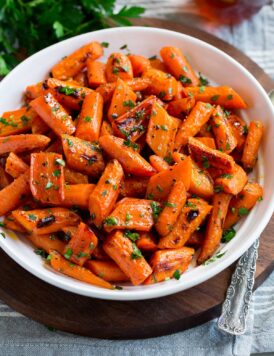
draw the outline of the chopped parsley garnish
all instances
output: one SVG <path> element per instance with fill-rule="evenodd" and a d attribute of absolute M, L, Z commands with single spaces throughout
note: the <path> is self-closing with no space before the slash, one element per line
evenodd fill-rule
<path fill-rule="evenodd" d="M 66 259 L 70 259 L 73 253 L 72 249 L 70 248 L 68 248 L 65 253 L 64 256 Z"/>
<path fill-rule="evenodd" d="M 161 91 L 158 96 L 159 96 L 159 98 L 163 99 L 165 97 L 166 93 L 165 91 Z"/>
<path fill-rule="evenodd" d="M 178 269 L 174 271 L 176 272 L 173 273 L 173 277 L 177 280 L 179 280 L 181 276 L 180 272 Z"/>
<path fill-rule="evenodd" d="M 36 221 L 37 220 L 37 216 L 33 214 L 28 214 L 29 219 L 33 221 Z"/>
<path fill-rule="evenodd" d="M 168 131 L 168 129 L 166 125 L 160 125 L 161 129 L 165 131 Z"/>
<path fill-rule="evenodd" d="M 60 177 L 61 173 L 61 170 L 56 170 L 52 172 L 52 175 L 55 177 Z"/>
<path fill-rule="evenodd" d="M 154 55 L 148 58 L 150 60 L 156 60 L 157 59 L 157 55 Z"/>
<path fill-rule="evenodd" d="M 0 222 L 0 227 L 5 227 L 5 226 L 4 222 Z"/>
<path fill-rule="evenodd" d="M 104 221 L 105 224 L 109 226 L 114 226 L 118 225 L 118 220 L 114 217 L 107 217 Z"/>
<path fill-rule="evenodd" d="M 131 220 L 132 216 L 128 213 L 126 213 L 126 221 L 125 219 L 126 223 L 126 224 Z"/>
<path fill-rule="evenodd" d="M 42 249 L 37 248 L 37 249 L 34 250 L 34 253 L 40 256 L 45 259 L 49 256 L 48 255 L 46 251 Z"/>
<path fill-rule="evenodd" d="M 152 213 L 154 220 L 157 220 L 161 211 L 160 205 L 156 202 L 152 201 L 151 203 L 150 201 L 151 210 L 152 208 Z"/>
<path fill-rule="evenodd" d="M 128 100 L 123 102 L 123 106 L 133 108 L 135 107 L 135 103 L 131 100 Z"/>
<path fill-rule="evenodd" d="M 223 232 L 222 239 L 221 241 L 224 243 L 226 243 L 230 241 L 235 237 L 236 233 L 235 229 L 234 228 L 230 228 L 228 229 Z"/>
<path fill-rule="evenodd" d="M 134 242 L 138 240 L 140 238 L 140 234 L 139 233 L 128 230 L 125 230 L 124 235 L 125 236 L 130 239 L 130 240 Z"/>
<path fill-rule="evenodd" d="M 118 74 L 119 72 L 119 68 L 117 67 L 113 67 L 112 72 L 114 74 Z"/>
<path fill-rule="evenodd" d="M 105 48 L 108 48 L 109 47 L 109 43 L 107 42 L 101 42 L 101 46 Z"/>
<path fill-rule="evenodd" d="M 76 90 L 75 88 L 71 88 L 71 87 L 66 86 L 64 87 L 59 87 L 58 90 L 59 93 L 62 93 L 68 96 L 73 95 L 75 95 Z"/>
<path fill-rule="evenodd" d="M 241 217 L 246 215 L 250 212 L 249 211 L 247 208 L 241 207 L 238 209 L 238 215 Z"/>
<path fill-rule="evenodd" d="M 86 116 L 84 119 L 85 122 L 91 122 L 92 120 L 93 119 L 89 116 Z"/>
<path fill-rule="evenodd" d="M 167 207 L 176 208 L 177 206 L 177 205 L 173 203 L 167 201 L 166 203 L 165 201 L 164 205 Z"/>
<path fill-rule="evenodd" d="M 133 251 L 131 255 L 131 259 L 134 259 L 132 260 L 142 258 L 142 254 L 141 252 L 134 242 L 132 242 Z"/>
<path fill-rule="evenodd" d="M 6 237 L 5 233 L 1 232 L 0 231 L 0 235 L 5 239 Z"/>
<path fill-rule="evenodd" d="M 64 165 L 66 165 L 64 160 L 59 158 L 58 158 L 56 159 L 55 160 L 55 164 L 57 165 L 58 164 L 64 167 L 66 166 Z"/>
<path fill-rule="evenodd" d="M 163 192 L 163 189 L 159 184 L 155 187 L 160 191 L 158 192 Z"/>
<path fill-rule="evenodd" d="M 211 101 L 217 101 L 219 99 L 220 95 L 215 95 L 211 97 Z"/>
<path fill-rule="evenodd" d="M 234 214 L 236 210 L 235 207 L 231 207 L 231 213 Z"/>
<path fill-rule="evenodd" d="M 231 174 L 223 174 L 219 177 L 223 178 L 230 179 L 234 178 L 233 177 L 233 175 Z"/>
<path fill-rule="evenodd" d="M 199 73 L 199 77 L 200 85 L 203 86 L 207 86 L 209 83 L 208 79 L 205 78 L 205 76 L 204 78 L 200 72 Z"/>
<path fill-rule="evenodd" d="M 207 169 L 208 168 L 210 167 L 210 164 L 207 157 L 206 156 L 202 156 L 202 162 L 203 168 Z"/>
<path fill-rule="evenodd" d="M 192 83 L 191 79 L 183 75 L 180 75 L 179 77 L 179 81 L 183 83 L 184 84 L 191 84 Z"/>
<path fill-rule="evenodd" d="M 232 94 L 229 94 L 228 96 L 227 94 L 227 98 L 228 100 L 232 100 L 233 99 L 233 95 Z"/>
<path fill-rule="evenodd" d="M 154 195 L 152 194 L 148 194 L 147 197 L 149 200 L 153 200 L 154 199 Z"/>
<path fill-rule="evenodd" d="M 219 259 L 226 254 L 224 253 L 226 252 L 220 253 L 221 252 L 217 253 L 217 254 L 213 256 L 209 259 L 203 263 L 203 265 L 207 265 L 214 262 Z"/>
<path fill-rule="evenodd" d="M 108 193 L 108 191 L 106 190 L 104 190 L 101 195 L 104 196 L 106 196 Z"/>
<path fill-rule="evenodd" d="M 223 186 L 215 186 L 214 188 L 214 192 L 217 193 L 219 193 L 223 191 Z"/>
<path fill-rule="evenodd" d="M 120 50 L 127 49 L 128 45 L 127 47 L 127 44 L 126 44 L 122 46 L 121 45 Z"/>
<path fill-rule="evenodd" d="M 68 146 L 71 147 L 73 146 L 73 144 L 72 140 L 68 139 L 67 140 Z"/>
<path fill-rule="evenodd" d="M 49 189 L 53 187 L 55 185 L 50 181 L 48 181 L 45 187 L 45 189 Z"/>
<path fill-rule="evenodd" d="M 195 207 L 197 206 L 193 203 L 189 201 L 187 201 L 185 205 L 185 207 L 197 208 Z"/>
<path fill-rule="evenodd" d="M 199 89 L 199 93 L 204 93 L 205 89 L 205 86 L 200 86 Z"/>

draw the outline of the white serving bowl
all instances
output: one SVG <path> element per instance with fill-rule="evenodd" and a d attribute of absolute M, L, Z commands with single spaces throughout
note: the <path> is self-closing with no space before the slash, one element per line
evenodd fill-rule
<path fill-rule="evenodd" d="M 259 158 L 258 168 L 255 173 L 256 179 L 264 188 L 264 198 L 240 224 L 235 238 L 220 249 L 225 252 L 224 256 L 213 263 L 196 267 L 190 267 L 188 271 L 181 276 L 180 280 L 172 280 L 148 286 L 126 286 L 121 290 L 107 290 L 94 286 L 86 284 L 57 273 L 46 267 L 42 259 L 33 253 L 33 247 L 23 239 L 2 229 L 6 234 L 6 239 L 0 237 L 0 246 L 9 256 L 27 270 L 39 278 L 55 286 L 78 294 L 97 298 L 115 300 L 139 300 L 159 297 L 175 293 L 192 287 L 201 283 L 214 276 L 229 266 L 243 254 L 260 235 L 270 219 L 274 209 L 274 194 L 273 190 L 274 174 L 274 113 L 272 105 L 265 91 L 255 78 L 240 64 L 222 51 L 204 42 L 192 37 L 172 31 L 146 27 L 126 27 L 101 30 L 74 37 L 49 47 L 28 58 L 14 69 L 0 84 L 0 113 L 20 107 L 22 94 L 27 85 L 38 82 L 45 78 L 55 63 L 81 46 L 91 41 L 109 42 L 109 47 L 105 51 L 104 61 L 113 51 L 117 51 L 126 43 L 131 53 L 141 54 L 149 57 L 159 53 L 160 48 L 167 45 L 179 47 L 188 56 L 193 67 L 212 81 L 221 85 L 228 85 L 232 87 L 244 98 L 248 105 L 248 110 L 240 113 L 246 120 L 261 120 L 265 126 L 265 134 Z"/>

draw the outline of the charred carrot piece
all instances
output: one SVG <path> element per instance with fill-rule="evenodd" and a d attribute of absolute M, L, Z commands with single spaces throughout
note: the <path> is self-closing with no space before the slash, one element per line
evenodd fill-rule
<path fill-rule="evenodd" d="M 151 155 L 149 158 L 150 163 L 154 169 L 158 172 L 160 172 L 168 169 L 169 167 L 169 165 L 163 158 L 156 155 Z"/>
<path fill-rule="evenodd" d="M 58 236 L 53 234 L 38 235 L 36 234 L 29 234 L 31 235 L 27 235 L 27 239 L 35 246 L 39 249 L 41 249 L 47 252 L 49 254 L 51 250 L 55 250 L 57 251 L 61 254 L 63 254 L 66 246 L 64 242 L 58 239 Z"/>
<path fill-rule="evenodd" d="M 124 273 L 126 275 L 129 277 L 133 285 L 139 285 L 151 274 L 152 270 L 151 268 L 142 255 L 141 252 L 137 247 L 135 243 L 128 238 L 121 231 L 117 231 L 107 237 L 103 244 L 103 247 L 105 251 L 116 263 Z"/>
<path fill-rule="evenodd" d="M 97 88 L 98 86 L 106 83 L 106 64 L 98 61 L 90 60 L 88 58 L 87 63 L 87 73 L 89 86 L 92 88 Z"/>
<path fill-rule="evenodd" d="M 148 183 L 148 178 L 136 177 L 127 177 L 121 184 L 120 194 L 124 197 L 143 198 L 145 197 L 147 185 Z"/>
<path fill-rule="evenodd" d="M 111 261 L 99 261 L 91 260 L 86 262 L 85 267 L 92 271 L 93 273 L 104 280 L 105 280 L 109 282 L 125 282 L 129 281 L 129 277 L 121 270 L 115 262 Z"/>
<path fill-rule="evenodd" d="M 140 236 L 139 237 L 136 242 L 137 247 L 142 251 L 145 252 L 153 252 L 157 250 L 158 249 L 157 242 L 155 235 L 152 234 L 154 233 L 148 232 L 139 232 L 141 233 L 136 233 Z M 135 231 L 133 234 L 136 234 Z M 128 235 L 131 236 L 133 235 Z"/>
<path fill-rule="evenodd" d="M 211 105 L 201 102 L 197 102 L 186 119 L 182 123 L 176 135 L 174 147 L 178 152 L 181 148 L 181 147 L 186 145 L 188 141 L 189 137 L 195 136 L 199 131 L 202 126 L 209 120 L 211 115 L 213 111 L 213 107 Z"/>
<path fill-rule="evenodd" d="M 132 55 L 132 54 L 128 56 L 132 66 L 133 72 L 134 77 L 138 77 L 140 76 L 149 69 L 151 68 L 151 65 L 149 59 L 143 56 L 139 55 Z"/>
<path fill-rule="evenodd" d="M 72 263 L 61 256 L 61 254 L 56 251 L 52 250 L 50 252 L 50 264 L 52 268 L 58 272 L 62 273 L 69 276 L 73 278 L 89 284 L 98 286 L 104 288 L 113 289 L 113 286 L 109 283 L 98 277 L 94 274 L 88 269 Z"/>
<path fill-rule="evenodd" d="M 106 73 L 107 81 L 110 82 L 116 82 L 118 78 L 122 79 L 123 80 L 128 80 L 133 79 L 133 72 L 131 63 L 128 57 L 125 55 L 121 53 L 112 53 L 108 58 L 106 66 Z"/>
<path fill-rule="evenodd" d="M 131 146 L 133 145 L 120 138 L 110 135 L 106 135 L 99 138 L 99 143 L 102 148 L 110 157 L 119 161 L 123 168 L 125 172 L 140 176 L 147 177 L 152 176 L 155 172 L 154 168 L 137 152 L 131 147 L 129 147 L 129 143 Z"/>
<path fill-rule="evenodd" d="M 113 209 L 120 192 L 120 185 L 124 175 L 122 165 L 115 159 L 108 163 L 100 179 L 95 188 L 91 194 L 89 198 L 89 209 L 91 217 L 94 223 L 97 227 L 102 225 L 103 220 L 108 216 Z"/>
<path fill-rule="evenodd" d="M 167 108 L 168 113 L 173 116 L 180 118 L 184 118 L 192 109 L 195 105 L 195 99 L 192 97 L 186 97 L 188 98 L 183 98 L 171 101 L 168 105 Z"/>
<path fill-rule="evenodd" d="M 20 135 L 13 135 L 4 137 L 0 137 L 0 155 L 6 153 L 12 152 L 17 153 L 23 152 L 27 150 L 38 149 L 43 149 L 50 142 L 50 138 L 46 136 L 40 135 L 26 134 L 22 134 Z"/>
<path fill-rule="evenodd" d="M 79 138 L 67 135 L 62 135 L 62 143 L 65 156 L 68 164 L 71 168 L 82 172 L 88 175 L 95 177 L 99 177 L 104 170 L 105 166 L 101 150 L 97 143 L 91 143 L 87 141 L 79 139 Z"/>
<path fill-rule="evenodd" d="M 242 191 L 247 182 L 248 178 L 244 170 L 239 165 L 235 164 L 233 171 L 229 174 L 223 174 L 215 180 L 215 188 L 225 192 L 226 193 L 236 195 Z"/>
<path fill-rule="evenodd" d="M 226 86 L 215 87 L 205 86 L 200 87 L 196 86 L 192 86 L 185 89 L 188 96 L 193 96 L 196 101 L 200 101 L 212 104 L 213 105 L 219 105 L 227 109 L 246 109 L 247 105 L 238 93 L 230 87 Z"/>
<path fill-rule="evenodd" d="M 152 284 L 163 281 L 170 278 L 175 277 L 173 278 L 179 279 L 181 274 L 186 271 L 192 259 L 194 253 L 194 249 L 187 247 L 183 247 L 179 249 L 169 250 L 156 251 L 153 255 L 150 261 L 150 264 L 152 268 L 152 273 L 146 280 L 144 284 Z"/>
<path fill-rule="evenodd" d="M 78 49 L 74 52 L 63 59 L 53 67 L 51 71 L 54 78 L 65 80 L 69 79 L 75 75 L 85 67 L 87 59 L 91 60 L 95 60 L 103 55 L 103 48 L 99 43 L 94 41 Z"/>
<path fill-rule="evenodd" d="M 12 152 L 11 152 L 7 158 L 5 168 L 6 172 L 12 176 L 13 178 L 17 178 L 26 171 L 29 167 L 22 159 Z"/>
<path fill-rule="evenodd" d="M 242 151 L 243 147 L 245 143 L 246 137 L 248 130 L 247 126 L 244 120 L 242 119 L 238 116 L 233 114 L 232 116 L 231 113 L 228 117 L 228 121 L 230 125 L 234 135 L 237 141 L 237 146 L 236 146 L 239 151 Z"/>
<path fill-rule="evenodd" d="M 162 58 L 168 70 L 171 74 L 175 76 L 175 78 L 179 80 L 186 86 L 190 85 L 194 86 L 199 85 L 199 80 L 197 76 L 190 65 L 188 61 L 179 48 L 170 46 L 168 47 L 163 47 L 160 52 Z"/>
<path fill-rule="evenodd" d="M 191 247 L 195 249 L 196 249 L 200 248 L 203 242 L 204 238 L 204 233 L 203 233 L 199 231 L 195 231 L 190 237 L 187 242 L 186 245 L 186 246 Z"/>
<path fill-rule="evenodd" d="M 102 97 L 99 93 L 93 92 L 86 96 L 83 102 L 82 108 L 77 123 L 75 136 L 87 141 L 93 142 L 98 140 L 100 132 L 101 125 L 103 114 L 103 101 Z"/>
<path fill-rule="evenodd" d="M 88 184 L 88 176 L 79 172 L 73 170 L 67 167 L 64 167 L 64 178 L 66 183 L 71 184 Z"/>
<path fill-rule="evenodd" d="M 205 237 L 201 249 L 200 253 L 197 260 L 198 264 L 202 264 L 204 262 L 213 255 L 219 246 L 222 236 L 223 230 L 223 226 L 227 213 L 229 205 L 232 195 L 225 193 L 219 193 L 214 195 L 212 205 L 212 209 L 207 226 Z"/>
<path fill-rule="evenodd" d="M 5 112 L 1 115 L 0 120 L 0 137 L 4 137 L 5 136 L 18 134 L 26 132 L 30 130 L 32 123 L 33 120 L 37 115 L 35 111 L 31 109 L 28 109 L 24 107 L 24 108 L 19 109 L 14 111 Z"/>
<path fill-rule="evenodd" d="M 90 195 L 93 191 L 96 185 L 92 184 L 74 184 L 72 185 L 65 185 L 64 192 L 64 199 L 59 205 L 66 207 L 71 207 L 75 206 L 88 210 L 89 206 L 89 197 Z"/>
<path fill-rule="evenodd" d="M 216 146 L 214 138 L 210 137 L 195 137 L 197 140 L 201 142 L 205 145 L 212 149 L 216 149 Z"/>
<path fill-rule="evenodd" d="M 240 218 L 246 216 L 252 208 L 256 205 L 257 201 L 261 200 L 263 196 L 263 188 L 257 183 L 247 183 L 243 190 L 240 192 L 238 196 L 232 198 L 227 215 L 225 220 L 224 227 L 225 230 L 230 228 L 238 222 Z"/>
<path fill-rule="evenodd" d="M 181 213 L 172 231 L 167 235 L 161 238 L 159 242 L 158 247 L 161 249 L 179 248 L 185 245 L 188 240 L 194 231 L 198 228 L 209 213 L 213 207 L 201 199 L 188 199 L 188 200 Z"/>
<path fill-rule="evenodd" d="M 259 148 L 262 138 L 264 130 L 264 128 L 263 124 L 259 121 L 252 121 L 249 126 L 243 152 L 242 161 L 243 165 L 246 170 L 252 170 L 256 163 Z"/>

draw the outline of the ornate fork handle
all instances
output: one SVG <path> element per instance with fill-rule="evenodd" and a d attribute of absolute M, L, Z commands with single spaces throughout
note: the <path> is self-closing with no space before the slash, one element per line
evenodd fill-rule
<path fill-rule="evenodd" d="M 255 276 L 256 268 L 256 262 L 258 255 L 259 238 L 257 239 L 253 245 L 245 252 L 239 260 L 232 276 L 231 283 L 228 288 L 226 298 L 223 304 L 221 316 L 219 318 L 218 323 L 218 327 L 222 330 L 234 335 L 240 335 L 244 333 L 246 329 L 246 322 L 251 299 Z"/>

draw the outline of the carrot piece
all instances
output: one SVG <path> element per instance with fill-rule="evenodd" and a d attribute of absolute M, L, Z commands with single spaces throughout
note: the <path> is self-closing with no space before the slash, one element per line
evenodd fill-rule
<path fill-rule="evenodd" d="M 194 87 L 189 87 L 185 88 L 186 92 L 188 96 L 193 96 L 196 101 L 201 101 L 215 105 L 219 105 L 227 109 L 246 109 L 247 105 L 238 93 L 230 87 L 226 86 L 212 87 L 208 86 L 204 87 L 192 86 Z"/>
<path fill-rule="evenodd" d="M 178 88 L 176 79 L 172 76 L 169 74 L 156 69 L 151 68 L 147 70 L 147 71 L 143 73 L 142 78 L 144 78 L 150 80 L 150 84 L 148 87 L 148 93 L 156 95 L 161 99 L 168 101 L 172 100 L 173 98 L 177 93 Z"/>
<path fill-rule="evenodd" d="M 219 187 L 226 193 L 236 195 L 242 191 L 248 180 L 248 178 L 244 170 L 238 165 L 236 163 L 231 174 L 223 174 L 215 180 L 215 187 Z"/>
<path fill-rule="evenodd" d="M 86 96 L 83 102 L 82 108 L 80 113 L 78 119 L 75 136 L 90 142 L 98 140 L 100 131 L 103 114 L 103 101 L 102 97 L 99 93 L 93 92 Z"/>
<path fill-rule="evenodd" d="M 48 85 L 49 90 L 59 103 L 67 108 L 74 110 L 80 110 L 82 105 L 83 99 L 88 95 L 94 91 L 89 88 L 85 87 L 81 87 L 78 83 L 75 83 L 71 81 L 62 81 L 53 78 L 49 78 L 46 82 L 47 87 Z"/>
<path fill-rule="evenodd" d="M 117 231 L 107 237 L 103 244 L 103 247 L 105 251 L 116 263 L 119 267 L 130 279 L 133 285 L 138 285 L 142 283 L 152 272 L 151 268 L 142 255 L 140 251 L 135 244 L 120 231 Z"/>
<path fill-rule="evenodd" d="M 124 197 L 144 198 L 145 195 L 148 182 L 148 178 L 134 177 L 129 177 L 124 180 L 121 184 L 120 194 Z"/>
<path fill-rule="evenodd" d="M 152 227 L 154 222 L 153 217 L 157 216 L 159 209 L 159 203 L 148 200 L 143 199 L 129 198 L 124 198 L 118 202 L 115 208 L 112 212 L 111 215 L 106 218 L 104 222 L 104 228 L 108 233 L 115 229 L 134 229 L 142 231 L 149 231 Z"/>
<path fill-rule="evenodd" d="M 9 214 L 5 216 L 4 221 L 3 219 L 4 228 L 14 231 L 22 233 L 26 233 L 27 231 L 10 215 L 12 214 Z"/>
<path fill-rule="evenodd" d="M 136 242 L 137 247 L 142 251 L 147 252 L 153 252 L 157 250 L 158 248 L 156 239 L 154 235 L 150 232 L 141 232 L 140 231 L 138 240 Z"/>
<path fill-rule="evenodd" d="M 66 183 L 71 184 L 88 184 L 88 176 L 79 172 L 77 172 L 67 167 L 64 167 L 64 178 Z"/>
<path fill-rule="evenodd" d="M 201 142 L 205 145 L 212 149 L 216 149 L 215 141 L 214 138 L 210 137 L 196 137 L 197 140 Z"/>
<path fill-rule="evenodd" d="M 69 79 L 75 75 L 85 67 L 87 59 L 91 60 L 95 60 L 103 55 L 103 48 L 99 43 L 94 41 L 90 43 L 83 46 L 64 58 L 53 67 L 51 71 L 54 78 L 65 80 Z"/>
<path fill-rule="evenodd" d="M 152 68 L 163 71 L 164 72 L 168 72 L 167 67 L 165 65 L 160 59 L 156 58 L 152 57 L 154 58 L 149 58 L 150 64 Z"/>
<path fill-rule="evenodd" d="M 211 177 L 208 173 L 207 171 L 203 170 L 193 161 L 191 161 L 192 166 L 190 182 L 189 190 L 192 194 L 196 194 L 196 195 L 205 199 L 208 199 L 212 197 L 214 193 L 214 189 L 213 182 Z M 185 160 L 186 156 L 177 152 L 173 152 L 173 158 L 176 163 L 178 163 Z"/>
<path fill-rule="evenodd" d="M 91 260 L 86 262 L 85 267 L 92 271 L 94 274 L 103 279 L 109 282 L 125 282 L 129 281 L 129 277 L 124 274 L 124 273 L 118 266 L 115 262 L 111 261 L 97 261 Z"/>
<path fill-rule="evenodd" d="M 228 229 L 237 223 L 241 217 L 246 216 L 252 208 L 256 205 L 257 201 L 261 200 L 263 196 L 263 188 L 257 183 L 247 183 L 242 191 L 236 196 L 232 198 L 227 215 L 225 220 L 224 227 L 225 230 Z"/>
<path fill-rule="evenodd" d="M 194 253 L 194 249 L 187 247 L 183 247 L 179 249 L 156 251 L 151 258 L 150 263 L 153 272 L 146 280 L 144 284 L 152 284 L 160 282 L 173 277 L 179 279 L 181 274 L 186 271 L 192 259 Z"/>
<path fill-rule="evenodd" d="M 38 97 L 31 102 L 30 105 L 38 114 L 45 122 L 57 135 L 66 134 L 73 134 L 75 131 L 75 127 L 72 120 L 71 116 L 67 112 L 58 102 L 51 93 L 47 93 L 46 95 Z"/>
<path fill-rule="evenodd" d="M 108 163 L 100 179 L 95 188 L 91 194 L 89 198 L 89 209 L 91 217 L 94 223 L 97 227 L 101 226 L 103 221 L 110 213 L 113 209 L 120 192 L 120 185 L 124 175 L 122 165 L 115 159 Z"/>
<path fill-rule="evenodd" d="M 33 118 L 31 128 L 33 134 L 46 134 L 50 130 L 49 126 L 45 123 L 45 121 L 38 116 L 37 116 Z"/>
<path fill-rule="evenodd" d="M 99 143 L 102 148 L 110 157 L 119 161 L 123 168 L 125 172 L 140 176 L 147 177 L 152 176 L 155 172 L 154 168 L 137 152 L 133 148 L 128 146 L 128 142 L 120 138 L 114 136 L 108 135 L 99 137 Z"/>
<path fill-rule="evenodd" d="M 182 180 L 187 191 L 189 189 L 191 176 L 191 160 L 189 156 L 183 161 L 170 167 L 169 169 L 156 174 L 150 178 L 147 188 L 147 197 L 157 200 L 164 201 L 169 194 L 172 187 L 176 181 Z"/>
<path fill-rule="evenodd" d="M 215 139 L 214 138 L 212 131 L 212 126 L 209 120 L 209 122 L 204 125 L 201 127 L 199 132 L 195 138 L 202 137 L 207 137 Z"/>
<path fill-rule="evenodd" d="M 107 102 L 111 100 L 114 91 L 116 87 L 116 83 L 114 81 L 113 83 L 109 83 L 103 84 L 96 88 L 96 92 L 99 92 L 102 96 L 104 100 L 104 102 Z M 134 78 L 130 80 L 125 80 L 125 83 L 134 91 L 142 91 L 146 89 L 150 83 L 150 80 L 142 78 Z"/>
<path fill-rule="evenodd" d="M 61 141 L 59 137 L 58 137 L 46 148 L 45 152 L 51 152 L 58 153 L 62 155 L 63 154 L 63 150 Z"/>
<path fill-rule="evenodd" d="M 150 117 L 152 112 L 152 108 L 156 98 L 155 96 L 149 96 L 149 97 L 133 108 L 125 113 L 114 121 L 112 121 L 112 126 L 115 134 L 123 138 L 129 139 L 134 142 L 141 136 L 142 136 L 146 129 Z"/>
<path fill-rule="evenodd" d="M 6 172 L 2 166 L 0 164 L 0 190 L 4 188 L 10 184 L 12 180 L 11 179 L 11 178 Z"/>
<path fill-rule="evenodd" d="M 225 153 L 210 148 L 205 145 L 198 140 L 194 138 L 190 137 L 188 141 L 188 146 L 190 153 L 194 160 L 202 164 L 203 168 L 208 168 L 211 166 L 224 170 L 227 172 L 232 172 L 234 168 L 235 163 L 232 157 Z"/>
<path fill-rule="evenodd" d="M 52 250 L 56 250 L 57 251 L 61 254 L 63 254 L 65 249 L 65 243 L 58 239 L 58 237 L 53 234 L 38 235 L 36 234 L 29 234 L 31 235 L 27 235 L 27 239 L 35 246 L 39 249 L 42 249 L 48 253 Z"/>
<path fill-rule="evenodd" d="M 237 141 L 237 148 L 240 152 L 242 150 L 246 139 L 246 135 L 248 131 L 247 125 L 246 124 L 244 120 L 238 116 L 233 114 L 230 114 L 228 117 L 228 121 L 232 129 L 234 135 Z"/>
<path fill-rule="evenodd" d="M 133 72 L 131 63 L 128 57 L 125 55 L 121 53 L 112 53 L 108 58 L 106 66 L 106 73 L 107 81 L 110 82 L 116 82 L 118 78 L 122 79 L 123 80 L 128 80 L 133 79 Z"/>
<path fill-rule="evenodd" d="M 82 70 L 80 71 L 73 77 L 73 81 L 75 82 L 82 87 L 87 87 L 89 86 L 87 72 L 88 71 Z"/>
<path fill-rule="evenodd" d="M 186 202 L 186 192 L 183 181 L 178 180 L 173 186 L 167 198 L 167 200 L 164 204 L 164 208 L 160 213 L 157 221 L 155 227 L 158 233 L 162 236 L 168 235 L 173 229 L 177 219 L 182 209 Z"/>
<path fill-rule="evenodd" d="M 106 64 L 98 61 L 90 60 L 88 59 L 86 65 L 87 63 L 87 73 L 89 86 L 92 88 L 97 88 L 98 86 L 106 83 Z"/>
<path fill-rule="evenodd" d="M 201 224 L 213 207 L 205 201 L 201 199 L 188 199 L 188 200 L 181 213 L 172 231 L 167 235 L 161 238 L 158 245 L 159 249 L 172 248 L 179 248 L 185 245 L 188 240 L 192 234 Z"/>
<path fill-rule="evenodd" d="M 195 231 L 190 237 L 187 242 L 186 245 L 187 246 L 192 247 L 196 249 L 200 248 L 204 239 L 204 234 L 199 231 Z"/>
<path fill-rule="evenodd" d="M 52 268 L 58 272 L 62 273 L 69 276 L 73 278 L 89 284 L 98 286 L 104 288 L 113 289 L 113 286 L 109 283 L 98 277 L 94 274 L 88 269 L 74 264 L 62 257 L 57 251 L 51 250 L 50 253 L 50 263 Z"/>
<path fill-rule="evenodd" d="M 100 131 L 100 136 L 109 135 L 113 135 L 113 131 L 112 127 L 108 121 L 104 120 L 103 120 Z"/>
<path fill-rule="evenodd" d="M 116 83 L 116 87 L 114 91 L 108 112 L 108 118 L 111 123 L 113 121 L 128 111 L 129 109 L 134 107 L 137 97 L 135 93 L 132 90 L 124 81 L 119 78 L 118 78 Z"/>
<path fill-rule="evenodd" d="M 28 166 L 22 159 L 12 152 L 11 151 L 9 155 L 7 158 L 5 168 L 6 172 L 12 176 L 13 178 L 17 178 L 22 174 L 28 169 Z"/>
<path fill-rule="evenodd" d="M 64 257 L 69 260 L 77 264 L 78 265 L 83 266 L 84 264 L 90 257 L 96 247 L 98 243 L 98 239 L 94 233 L 87 225 L 82 222 L 81 221 L 76 230 L 72 235 L 71 238 L 64 251 Z"/>
<path fill-rule="evenodd" d="M 244 146 L 242 161 L 243 165 L 246 170 L 252 170 L 256 163 L 259 148 L 262 138 L 264 130 L 264 128 L 263 124 L 259 121 L 251 121 L 248 130 L 248 132 Z"/>
<path fill-rule="evenodd" d="M 168 114 L 157 102 L 154 102 L 152 109 L 147 131 L 146 138 L 147 143 L 154 152 L 154 153 L 163 158 L 170 156 L 173 150 L 175 136 L 176 134 L 176 124 L 174 120 Z"/>
<path fill-rule="evenodd" d="M 186 145 L 189 137 L 195 136 L 199 131 L 202 126 L 209 120 L 211 115 L 213 111 L 213 107 L 211 105 L 201 102 L 197 102 L 187 117 L 182 123 L 176 135 L 174 147 L 175 147 L 175 150 L 180 150 L 182 146 Z"/>
<path fill-rule="evenodd" d="M 190 112 L 195 105 L 195 99 L 192 97 L 186 97 L 188 98 L 183 98 L 171 101 L 168 105 L 167 110 L 169 114 L 176 117 L 183 118 Z"/>
<path fill-rule="evenodd" d="M 13 135 L 4 137 L 0 137 L 0 155 L 11 152 L 18 153 L 28 150 L 39 149 L 43 149 L 50 141 L 50 139 L 46 136 L 41 135 L 25 134 L 21 134 L 19 135 Z"/>
<path fill-rule="evenodd" d="M 45 90 L 43 83 L 44 82 L 38 82 L 38 83 L 31 85 L 27 86 L 25 90 L 25 94 L 28 99 L 34 99 L 44 94 Z"/>
<path fill-rule="evenodd" d="M 0 137 L 1 137 L 23 133 L 29 131 L 31 127 L 33 119 L 37 116 L 34 110 L 30 109 L 28 109 L 24 107 L 20 109 L 3 113 L 0 118 Z"/>
<path fill-rule="evenodd" d="M 90 195 L 93 191 L 96 185 L 92 184 L 75 184 L 73 185 L 65 185 L 64 194 L 64 200 L 59 204 L 62 206 L 69 207 L 76 206 L 87 210 L 89 207 L 89 197 Z"/>
<path fill-rule="evenodd" d="M 16 221 L 24 227 L 28 231 L 40 235 L 51 233 L 59 231 L 66 226 L 72 226 L 77 225 L 80 221 L 79 216 L 75 213 L 68 209 L 56 207 L 57 208 L 43 209 L 38 209 L 26 211 L 22 210 L 13 210 L 12 215 L 16 220 Z"/>
<path fill-rule="evenodd" d="M 103 249 L 102 245 L 96 245 L 98 246 L 94 249 L 93 253 L 93 257 L 94 259 L 102 261 L 106 261 L 111 260 L 110 258 Z"/>
<path fill-rule="evenodd" d="M 207 227 L 200 253 L 197 260 L 198 264 L 201 264 L 211 257 L 215 252 L 219 246 L 222 236 L 223 230 L 223 226 L 227 213 L 229 205 L 232 195 L 225 193 L 214 194 L 212 205 L 212 209 L 207 226 Z"/>
<path fill-rule="evenodd" d="M 99 177 L 104 170 L 105 166 L 101 150 L 97 143 L 91 143 L 72 136 L 62 135 L 62 143 L 64 152 L 68 165 L 72 168 L 93 177 Z"/>
<path fill-rule="evenodd" d="M 234 149 L 237 145 L 237 141 L 235 137 L 232 129 L 221 107 L 217 106 L 214 110 L 212 114 L 212 120 L 211 118 L 213 132 L 216 140 L 217 148 L 221 151 L 228 154 L 234 150 Z"/>
<path fill-rule="evenodd" d="M 132 66 L 133 72 L 134 77 L 138 77 L 140 76 L 149 69 L 151 68 L 151 65 L 149 59 L 143 56 L 139 55 L 134 55 L 130 54 L 128 57 L 130 60 Z"/>
<path fill-rule="evenodd" d="M 151 155 L 149 158 L 150 163 L 154 169 L 158 172 L 160 172 L 168 169 L 169 167 L 169 165 L 163 158 L 156 155 Z"/>
<path fill-rule="evenodd" d="M 10 184 L 0 191 L 0 216 L 4 215 L 8 213 L 20 205 L 20 204 L 26 195 L 27 196 L 30 192 L 29 182 L 29 178 L 30 174 L 28 169 L 24 174 L 21 175 L 17 178 Z"/>

